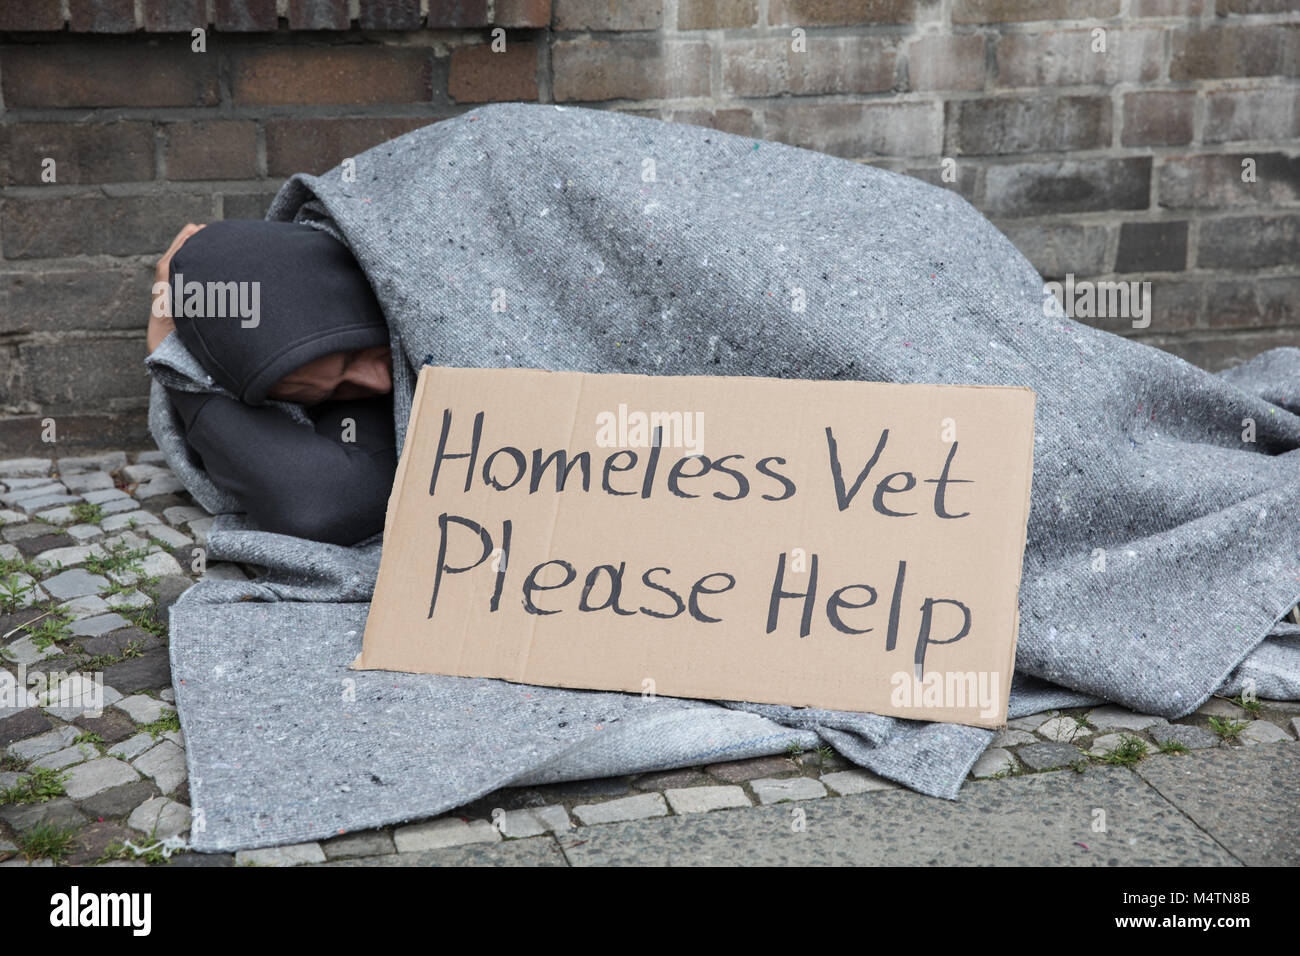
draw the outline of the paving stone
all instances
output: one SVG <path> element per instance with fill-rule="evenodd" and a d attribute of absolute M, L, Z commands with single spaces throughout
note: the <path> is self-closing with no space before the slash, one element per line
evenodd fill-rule
<path fill-rule="evenodd" d="M 21 502 L 32 499 L 37 499 L 65 493 L 67 488 L 54 480 L 36 483 L 9 483 L 9 490 L 0 494 L 0 502 L 9 507 L 21 508 Z"/>
<path fill-rule="evenodd" d="M 171 703 L 174 703 L 175 698 L 174 691 L 171 687 L 169 687 L 159 692 L 159 698 L 164 701 Z"/>
<path fill-rule="evenodd" d="M 21 544 L 25 540 L 45 536 L 50 533 L 50 526 L 36 521 L 22 524 L 5 524 L 0 534 L 6 542 Z"/>
<path fill-rule="evenodd" d="M 99 506 L 103 518 L 101 525 L 114 516 L 121 514 L 129 514 L 135 512 L 139 507 L 139 503 L 128 497 L 105 502 Z"/>
<path fill-rule="evenodd" d="M 991 743 L 991 747 L 1002 748 L 1009 748 L 1037 742 L 1038 738 L 1031 733 L 1021 730 L 1008 729 L 999 733 Z"/>
<path fill-rule="evenodd" d="M 841 796 L 846 796 L 861 793 L 896 789 L 898 784 L 861 768 L 822 774 L 820 780 L 831 792 Z"/>
<path fill-rule="evenodd" d="M 161 791 L 165 794 L 170 793 L 186 780 L 187 775 L 184 750 L 171 741 L 164 740 L 152 749 L 133 761 L 132 766 L 141 773 L 153 779 Z"/>
<path fill-rule="evenodd" d="M 134 833 L 117 823 L 108 821 L 93 822 L 79 831 L 71 851 L 63 860 L 66 865 L 79 866 L 95 865 L 110 846 L 137 837 Z"/>
<path fill-rule="evenodd" d="M 22 553 L 14 544 L 5 543 L 0 545 L 0 560 L 11 561 L 16 561 L 22 559 Z"/>
<path fill-rule="evenodd" d="M 149 732 L 140 732 L 116 744 L 107 750 L 108 755 L 118 757 L 129 761 L 134 759 L 152 748 L 158 741 Z"/>
<path fill-rule="evenodd" d="M 506 810 L 500 809 L 493 812 L 493 824 L 503 837 L 511 839 L 517 839 L 537 836 L 547 832 L 547 828 L 531 809 L 524 809 Z"/>
<path fill-rule="evenodd" d="M 1273 711 L 1288 714 L 1300 714 L 1300 700 L 1287 701 L 1264 698 L 1259 698 L 1258 702 L 1260 703 L 1265 711 Z"/>
<path fill-rule="evenodd" d="M 91 542 L 103 535 L 103 530 L 100 526 L 93 524 L 76 524 L 66 529 L 66 533 L 75 541 L 80 544 Z"/>
<path fill-rule="evenodd" d="M 48 524 L 61 526 L 73 524 L 77 521 L 77 516 L 71 506 L 64 506 L 36 513 L 35 518 Z"/>
<path fill-rule="evenodd" d="M 174 528 L 160 523 L 151 525 L 144 531 L 149 538 L 160 542 L 169 548 L 185 547 L 194 545 L 194 540 L 189 536 Z"/>
<path fill-rule="evenodd" d="M 61 603 L 59 607 L 73 622 L 78 620 L 108 613 L 109 607 L 106 601 L 97 595 L 86 595 Z"/>
<path fill-rule="evenodd" d="M 16 831 L 21 834 L 40 824 L 62 827 L 79 826 L 86 822 L 86 817 L 69 797 L 60 797 L 48 801 L 28 804 L 0 805 L 0 817 Z"/>
<path fill-rule="evenodd" d="M 173 526 L 179 526 L 193 520 L 203 519 L 211 517 L 206 511 L 201 508 L 189 506 L 175 506 L 164 509 L 163 516 L 168 523 Z"/>
<path fill-rule="evenodd" d="M 584 825 L 591 825 L 667 815 L 668 809 L 663 796 L 657 793 L 647 793 L 638 795 L 620 798 L 597 804 L 580 805 L 573 808 L 573 813 Z"/>
<path fill-rule="evenodd" d="M 626 777 L 615 777 L 573 781 L 564 781 L 537 787 L 538 791 L 548 797 L 618 796 L 626 794 L 630 791 L 630 785 Z"/>
<path fill-rule="evenodd" d="M 136 510 L 125 510 L 120 513 L 107 516 L 100 523 L 102 528 L 107 532 L 116 532 L 124 530 L 129 530 L 136 527 L 160 523 L 156 516 L 147 511 L 135 509 Z"/>
<path fill-rule="evenodd" d="M 65 785 L 68 797 L 74 800 L 80 800 L 116 786 L 139 779 L 139 775 L 126 763 L 114 758 L 102 757 L 74 767 L 68 771 L 68 778 Z"/>
<path fill-rule="evenodd" d="M 114 488 L 114 482 L 112 476 L 105 471 L 87 471 L 83 473 L 65 475 L 61 476 L 63 483 L 69 491 L 80 494 Z"/>
<path fill-rule="evenodd" d="M 394 832 L 394 842 L 398 853 L 417 851 L 475 843 L 500 841 L 501 835 L 488 821 L 478 820 L 468 823 L 458 818 L 451 818 L 400 827 Z"/>
<path fill-rule="evenodd" d="M 135 457 L 134 461 L 139 464 L 156 464 L 160 465 L 166 463 L 166 456 L 161 450 L 155 449 L 149 449 L 138 452 Z"/>
<path fill-rule="evenodd" d="M 52 459 L 28 457 L 0 460 L 0 477 L 8 478 L 13 477 L 22 478 L 44 476 L 49 475 L 53 467 Z"/>
<path fill-rule="evenodd" d="M 76 456 L 60 457 L 58 461 L 58 468 L 61 475 L 73 474 L 78 472 L 91 471 L 103 473 L 118 470 L 126 465 L 126 453 L 120 449 L 89 456 Z"/>
<path fill-rule="evenodd" d="M 170 669 L 169 654 L 166 648 L 157 648 L 143 654 L 106 667 L 102 673 L 106 682 L 128 694 L 170 686 L 172 682 Z"/>
<path fill-rule="evenodd" d="M 77 643 L 85 654 L 94 656 L 105 655 L 117 657 L 125 653 L 130 645 L 134 644 L 144 649 L 162 646 L 158 638 L 137 626 L 126 626 L 98 635 L 81 638 Z"/>
<path fill-rule="evenodd" d="M 24 499 L 16 504 L 18 508 L 30 514 L 34 514 L 56 506 L 78 503 L 82 500 L 80 496 L 64 494 L 52 494 L 44 496 Z"/>
<path fill-rule="evenodd" d="M 1298 737 L 1300 737 L 1300 717 L 1291 718 L 1290 724 L 1292 733 Z"/>
<path fill-rule="evenodd" d="M 127 713 L 133 720 L 140 724 L 149 724 L 161 718 L 164 713 L 175 711 L 174 707 L 165 705 L 159 701 L 143 695 L 131 695 L 117 702 L 115 706 Z"/>
<path fill-rule="evenodd" d="M 0 745 L 9 750 L 9 745 L 15 742 L 35 737 L 46 732 L 52 725 L 50 719 L 40 710 L 32 706 L 0 719 Z M 67 744 L 60 743 L 58 749 Z"/>
<path fill-rule="evenodd" d="M 77 636 L 96 636 L 131 626 L 130 621 L 116 613 L 109 613 L 81 619 L 70 626 L 71 632 Z"/>
<path fill-rule="evenodd" d="M 122 695 L 110 686 L 102 683 L 102 678 L 80 672 L 76 672 L 49 689 L 41 705 L 47 713 L 62 720 L 71 721 L 82 716 L 101 716 L 105 707 L 111 706 L 122 699 Z"/>
<path fill-rule="evenodd" d="M 1070 744 L 1056 743 L 1040 743 L 1025 747 L 1017 752 L 1017 756 L 1032 770 L 1040 771 L 1072 766 L 1076 762 L 1086 758 L 1078 748 Z"/>
<path fill-rule="evenodd" d="M 836 752 L 827 752 L 823 750 L 814 750 L 801 753 L 795 759 L 800 766 L 821 774 L 828 772 L 852 768 L 853 765 Z"/>
<path fill-rule="evenodd" d="M 98 757 L 99 753 L 95 746 L 89 743 L 82 743 L 35 759 L 31 761 L 30 767 L 40 767 L 52 770 L 60 770 Z"/>
<path fill-rule="evenodd" d="M 1008 720 L 1006 728 L 1030 732 L 1034 731 L 1042 724 L 1054 716 L 1054 712 L 1044 712 Z"/>
<path fill-rule="evenodd" d="M 1036 733 L 1042 737 L 1055 742 L 1070 742 L 1082 739 L 1092 735 L 1093 731 L 1085 725 L 1081 726 L 1073 717 L 1063 716 L 1047 720 L 1037 728 Z"/>
<path fill-rule="evenodd" d="M 24 538 L 17 543 L 17 547 L 23 556 L 34 561 L 50 559 L 42 557 L 43 553 L 59 548 L 76 546 L 75 539 L 63 532 L 53 532 L 49 525 L 43 525 L 47 533 L 39 536 Z M 51 564 L 42 567 L 51 571 L 57 569 Z"/>
<path fill-rule="evenodd" d="M 109 580 L 101 575 L 90 573 L 80 568 L 73 568 L 46 579 L 42 583 L 43 588 L 56 598 L 68 599 L 96 593 L 109 587 Z"/>
<path fill-rule="evenodd" d="M 116 609 L 149 607 L 152 603 L 151 599 L 133 588 L 126 591 L 115 593 L 106 598 L 109 607 Z"/>
<path fill-rule="evenodd" d="M 126 482 L 133 483 L 145 482 L 159 476 L 171 474 L 170 469 L 162 465 L 151 463 L 147 464 L 137 463 L 122 467 L 121 472 Z"/>
<path fill-rule="evenodd" d="M 178 835 L 189 829 L 191 821 L 190 807 L 164 797 L 156 797 L 148 800 L 135 809 L 130 815 L 127 821 L 128 826 L 143 833 L 151 839 L 162 840 Z"/>
<path fill-rule="evenodd" d="M 1155 748 L 1131 732 L 1107 734 L 1096 738 L 1088 748 L 1088 752 L 1095 755 L 1102 756 L 1112 753 L 1127 740 L 1136 739 L 1146 746 L 1148 753 L 1152 752 Z"/>
<path fill-rule="evenodd" d="M 391 854 L 396 852 L 394 842 L 391 835 L 385 831 L 363 831 L 347 834 L 325 841 L 321 845 L 326 858 L 331 860 Z"/>
<path fill-rule="evenodd" d="M 707 781 L 709 778 L 699 770 L 694 768 L 682 769 L 650 773 L 637 778 L 634 783 L 637 789 L 649 791 L 662 791 L 667 789 L 693 786 Z"/>
<path fill-rule="evenodd" d="M 1274 724 L 1266 720 L 1252 720 L 1241 732 L 1238 738 L 1243 744 L 1252 745 L 1281 742 L 1290 742 L 1292 739 L 1286 731 Z"/>
<path fill-rule="evenodd" d="M 1206 729 L 1200 727 L 1182 724 L 1169 724 L 1151 729 L 1151 735 L 1158 745 L 1170 742 L 1178 743 L 1190 750 L 1213 748 L 1220 746 L 1221 740 L 1217 735 Z"/>
<path fill-rule="evenodd" d="M 788 758 L 774 755 L 738 761 L 734 761 L 710 765 L 706 768 L 711 775 L 730 783 L 739 783 L 762 777 L 772 777 L 784 774 L 797 774 L 800 770 Z"/>
<path fill-rule="evenodd" d="M 74 723 L 83 731 L 97 734 L 106 746 L 110 746 L 136 733 L 136 724 L 119 711 L 110 708 L 105 710 L 102 715 L 96 716 L 83 714 L 74 718 Z M 104 689 L 106 702 L 111 695 L 114 701 L 121 699 L 115 690 L 106 685 Z"/>
<path fill-rule="evenodd" d="M 61 653 L 55 644 L 42 648 L 38 647 L 31 636 L 24 636 L 10 642 L 5 648 L 6 658 L 25 667 L 29 667 L 42 660 L 58 657 Z"/>
<path fill-rule="evenodd" d="M 679 814 L 708 812 L 720 809 L 752 806 L 751 802 L 742 787 L 733 785 L 725 786 L 705 786 L 669 789 L 665 791 L 664 796 L 675 813 Z"/>
<path fill-rule="evenodd" d="M 1224 717 L 1234 719 L 1240 719 L 1246 715 L 1246 710 L 1226 699 L 1212 696 L 1194 712 L 1198 715 L 1207 716 Z"/>
<path fill-rule="evenodd" d="M 87 491 L 82 496 L 87 503 L 98 505 L 103 505 L 113 501 L 132 498 L 127 493 L 115 487 Z"/>
<path fill-rule="evenodd" d="M 22 594 L 16 601 L 16 606 L 21 609 L 31 607 L 48 599 L 48 596 L 33 577 L 23 572 L 15 572 L 12 577 L 8 576 L 1 582 L 6 594 Z"/>
<path fill-rule="evenodd" d="M 5 508 L 0 510 L 0 528 L 12 524 L 20 524 L 27 522 L 27 516 L 21 512 L 16 511 Z"/>
<path fill-rule="evenodd" d="M 1018 765 L 1014 756 L 1007 750 L 995 747 L 989 747 L 976 761 L 971 772 L 972 776 L 982 779 L 996 777 L 997 775 L 1014 771 Z"/>
<path fill-rule="evenodd" d="M 172 854 L 170 867 L 229 867 L 234 866 L 234 853 L 217 853 L 185 852 Z"/>
<path fill-rule="evenodd" d="M 1087 716 L 1089 723 L 1101 730 L 1122 730 L 1139 731 L 1169 722 L 1163 717 L 1135 713 L 1124 708 L 1113 705 L 1107 705 L 1091 710 Z"/>
<path fill-rule="evenodd" d="M 209 580 L 226 580 L 241 581 L 249 578 L 238 565 L 230 562 L 214 562 L 207 565 L 203 577 Z"/>
<path fill-rule="evenodd" d="M 235 865 L 240 866 L 248 865 L 265 866 L 294 866 L 315 863 L 322 863 L 327 860 L 319 842 L 306 843 L 250 850 L 240 850 L 235 855 Z"/>
<path fill-rule="evenodd" d="M 141 572 L 129 571 L 111 572 L 110 576 L 118 583 L 125 586 L 131 586 L 143 578 L 182 575 L 182 569 L 175 559 L 168 553 L 159 551 L 145 556 L 137 562 Z"/>
<path fill-rule="evenodd" d="M 112 818 L 125 816 L 155 795 L 157 791 L 153 784 L 146 780 L 137 780 L 133 782 L 112 787 L 79 802 L 81 809 L 93 818 Z"/>
<path fill-rule="evenodd" d="M 76 729 L 65 726 L 61 726 L 32 737 L 14 741 L 6 747 L 7 752 L 25 760 L 31 760 L 63 749 L 71 745 L 78 735 Z"/>
<path fill-rule="evenodd" d="M 178 478 L 170 474 L 166 474 L 153 478 L 138 487 L 135 492 L 135 497 L 139 500 L 143 501 L 163 495 L 184 491 L 185 486 Z"/>
<path fill-rule="evenodd" d="M 215 519 L 211 517 L 193 520 L 187 523 L 187 528 L 200 545 L 205 545 L 208 532 L 211 528 Z"/>
<path fill-rule="evenodd" d="M 760 803 L 766 805 L 788 800 L 795 801 L 820 798 L 828 795 L 825 786 L 818 780 L 809 777 L 779 778 L 764 778 L 751 781 L 751 786 Z"/>

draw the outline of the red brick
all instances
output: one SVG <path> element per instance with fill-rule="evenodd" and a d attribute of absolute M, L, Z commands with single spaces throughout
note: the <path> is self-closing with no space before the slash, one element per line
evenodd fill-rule
<path fill-rule="evenodd" d="M 1159 187 L 1160 205 L 1167 208 L 1215 208 L 1256 205 L 1280 206 L 1300 203 L 1300 157 L 1274 152 L 1219 154 L 1165 159 L 1159 170 Z M 1254 161 L 1255 182 L 1243 182 L 1243 160 L 1249 158 Z"/>
<path fill-rule="evenodd" d="M 677 28 L 681 30 L 722 29 L 751 27 L 757 24 L 758 16 L 758 7 L 757 0 L 678 0 Z"/>
<path fill-rule="evenodd" d="M 505 50 L 495 54 L 489 44 L 460 48 L 452 52 L 448 93 L 455 102 L 470 103 L 513 101 L 535 101 L 538 97 L 537 71 L 538 67 L 538 48 L 536 44 L 508 42 Z"/>
<path fill-rule="evenodd" d="M 424 117 L 404 117 L 400 118 L 365 118 L 273 119 L 265 121 L 265 128 L 268 175 L 279 177 L 301 172 L 320 174 L 339 164 L 343 159 L 357 156 L 374 146 L 435 121 Z"/>
<path fill-rule="evenodd" d="M 1206 0 L 1131 0 L 1129 15 L 1133 17 L 1200 17 L 1204 11 Z M 1221 10 L 1223 0 L 1220 0 L 1219 6 Z"/>
<path fill-rule="evenodd" d="M 486 26 L 488 22 L 487 0 L 428 0 L 428 10 L 427 25 L 430 29 L 471 28 Z"/>
<path fill-rule="evenodd" d="M 673 97 L 706 96 L 710 93 L 709 72 L 710 51 L 708 44 L 701 42 L 684 42 L 666 44 L 659 41 L 582 39 L 556 42 L 552 50 L 554 96 L 557 101 L 596 101 L 616 99 L 651 99 Z"/>
<path fill-rule="evenodd" d="M 755 117 L 750 109 L 720 109 L 718 110 L 682 110 L 674 111 L 671 118 L 673 122 L 699 126 L 703 126 L 738 135 L 752 137 L 756 135 Z"/>
<path fill-rule="evenodd" d="M 0 31 L 60 31 L 64 25 L 59 0 L 6 0 L 0 7 Z"/>
<path fill-rule="evenodd" d="M 152 279 L 153 266 L 140 264 L 94 268 L 7 272 L 0 274 L 0 332 L 58 332 L 82 329 L 131 329 L 141 327 L 147 320 L 147 312 L 142 312 L 141 303 Z"/>
<path fill-rule="evenodd" d="M 1238 217 L 1205 221 L 1201 223 L 1197 254 L 1197 265 L 1203 268 L 1239 270 L 1259 269 L 1275 266 L 1291 266 L 1300 260 L 1300 214 Z"/>
<path fill-rule="evenodd" d="M 255 178 L 257 174 L 256 153 L 256 124 L 251 120 L 172 123 L 166 125 L 166 178 L 170 180 L 234 180 Z"/>
<path fill-rule="evenodd" d="M 838 103 L 816 105 L 798 104 L 770 106 L 767 110 L 767 136 L 785 143 L 845 157 L 937 155 L 942 143 L 942 116 L 937 106 L 925 103 Z"/>
<path fill-rule="evenodd" d="M 420 28 L 421 21 L 420 0 L 365 0 L 360 5 L 360 28 L 370 30 L 411 30 Z"/>
<path fill-rule="evenodd" d="M 1191 142 L 1193 135 L 1193 116 L 1195 105 L 1195 93 L 1191 91 L 1153 91 L 1125 94 L 1123 104 L 1123 122 L 1122 143 L 1126 146 L 1158 145 L 1162 146 L 1183 145 Z"/>
<path fill-rule="evenodd" d="M 80 254 L 132 255 L 160 252 L 166 249 L 178 230 L 187 222 L 204 222 L 210 216 L 212 205 L 209 196 L 151 195 L 135 197 L 56 198 L 27 200 L 6 199 L 1 211 L 4 256 L 9 259 L 62 257 Z"/>
<path fill-rule="evenodd" d="M 590 30 L 607 31 L 652 30 L 662 28 L 664 21 L 662 0 L 643 0 L 635 3 L 615 2 L 608 0 L 554 0 L 554 27 L 558 30 Z"/>
<path fill-rule="evenodd" d="M 1150 201 L 1151 157 L 1135 157 L 1123 159 L 1064 160 L 1053 162 L 1031 162 L 990 166 L 985 171 L 984 197 L 979 206 L 986 215 L 1013 217 L 1040 215 L 1058 216 L 1063 214 L 1122 209 L 1148 209 Z"/>
<path fill-rule="evenodd" d="M 42 160 L 49 158 L 55 161 L 56 183 L 60 185 L 153 180 L 154 176 L 154 139 L 151 125 L 147 122 L 120 121 L 109 123 L 80 124 L 64 123 L 19 123 L 0 127 L 0 181 L 7 185 L 42 185 Z"/>
<path fill-rule="evenodd" d="M 71 107 L 100 107 L 215 106 L 219 101 L 217 55 L 190 53 L 188 47 L 151 40 L 107 45 L 60 44 L 52 46 L 12 46 L 5 49 L 2 79 L 5 105 L 10 108 Z"/>
<path fill-rule="evenodd" d="M 215 25 L 218 30 L 228 32 L 274 32 L 278 24 L 275 0 L 215 0 Z"/>
<path fill-rule="evenodd" d="M 1218 15 L 1237 14 L 1241 15 L 1279 13 L 1295 13 L 1295 0 L 1216 0 L 1215 10 Z"/>
<path fill-rule="evenodd" d="M 878 23 L 911 23 L 915 18 L 917 0 L 771 0 L 768 22 L 773 25 L 810 26 L 833 26 Z"/>
<path fill-rule="evenodd" d="M 1044 223 L 1022 224 L 1013 220 L 1004 224 L 998 223 L 998 227 L 1044 278 L 1063 278 L 1066 274 L 1085 275 L 1099 275 L 1110 271 L 1107 254 L 1112 229 L 1108 226 L 1067 223 Z"/>
<path fill-rule="evenodd" d="M 1176 81 L 1209 78 L 1244 77 L 1278 75 L 1296 75 L 1296 51 L 1300 44 L 1300 30 L 1293 26 L 1259 24 L 1205 29 L 1180 29 L 1173 32 L 1171 40 L 1170 78 Z"/>
<path fill-rule="evenodd" d="M 1295 345 L 1295 331 L 1289 329 L 1277 331 L 1245 332 L 1222 332 L 1194 337 L 1182 337 L 1155 339 L 1151 343 L 1182 358 L 1190 363 L 1212 372 L 1240 364 L 1271 348 Z M 1158 309 L 1158 297 L 1155 304 Z"/>
<path fill-rule="evenodd" d="M 954 0 L 951 16 L 953 24 L 982 23 L 1020 22 L 1046 20 L 1083 19 L 1089 20 L 1102 19 L 1117 16 L 1120 10 L 1120 0 Z"/>
<path fill-rule="evenodd" d="M 144 0 L 144 25 L 147 32 L 190 32 L 195 27 L 207 27 L 206 3 L 202 0 Z"/>
<path fill-rule="evenodd" d="M 1067 97 L 1022 99 L 1005 97 L 957 101 L 949 104 L 949 109 L 956 111 L 956 131 L 957 151 L 964 154 L 1004 154 L 1022 152 L 1077 150 L 1107 147 L 1111 140 L 1111 100 L 1104 96 L 1075 96 Z"/>
<path fill-rule="evenodd" d="M 1205 94 L 1206 112 L 1203 142 L 1216 143 L 1250 140 L 1278 141 L 1300 137 L 1300 99 L 1293 88 L 1281 87 L 1265 87 L 1256 89 L 1211 91 Z"/>
<path fill-rule="evenodd" d="M 1253 278 L 1243 281 L 1236 280 L 1210 283 L 1206 291 L 1206 316 L 1212 326 L 1218 328 L 1295 326 L 1300 323 L 1300 277 L 1290 276 L 1271 278 Z"/>
<path fill-rule="evenodd" d="M 390 48 L 349 46 L 307 47 L 294 46 L 246 50 L 232 56 L 232 95 L 236 105 L 359 105 L 428 102 L 432 93 L 432 69 L 429 50 L 417 48 Z"/>
<path fill-rule="evenodd" d="M 139 399 L 148 395 L 150 379 L 143 363 L 146 353 L 144 335 L 129 338 L 113 337 L 75 338 L 55 343 L 34 342 L 19 345 L 19 362 L 27 395 L 49 413 L 103 407 L 116 399 Z M 147 324 L 148 307 L 139 312 L 141 333 Z"/>
<path fill-rule="evenodd" d="M 1007 34 L 997 39 L 997 85 L 1010 87 L 1034 87 L 1048 85 L 1112 85 L 1123 82 L 1151 81 L 1159 76 L 1163 47 L 1163 32 L 1158 30 L 1124 30 L 1113 28 L 1106 31 L 1106 52 L 1092 52 L 1093 37 L 1090 30 L 1076 30 Z"/>
<path fill-rule="evenodd" d="M 943 90 L 978 90 L 984 88 L 985 68 L 985 37 L 975 34 L 954 36 L 936 35 L 921 36 L 910 41 L 907 48 L 907 69 L 910 89 L 920 91 Z"/>
<path fill-rule="evenodd" d="M 894 82 L 895 53 L 888 40 L 872 37 L 834 37 L 814 36 L 808 40 L 807 53 L 793 53 L 789 38 L 724 41 L 722 67 L 724 91 L 735 96 L 773 96 L 788 92 L 799 94 L 873 92 L 891 89 Z"/>
<path fill-rule="evenodd" d="M 544 28 L 549 26 L 551 18 L 551 0 L 497 0 L 495 6 L 494 23 L 501 26 L 519 28 Z"/>
<path fill-rule="evenodd" d="M 129 33 L 135 30 L 134 0 L 70 0 L 69 30 L 74 33 L 84 32 L 105 33 Z"/>
<path fill-rule="evenodd" d="M 294 30 L 346 30 L 350 28 L 348 0 L 289 0 L 288 17 L 289 27 Z"/>

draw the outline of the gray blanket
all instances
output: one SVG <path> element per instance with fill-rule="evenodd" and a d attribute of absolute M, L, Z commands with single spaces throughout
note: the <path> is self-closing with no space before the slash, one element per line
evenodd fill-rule
<path fill-rule="evenodd" d="M 997 230 L 956 194 L 898 175 L 791 147 L 607 112 L 515 104 L 486 107 L 384 143 L 322 176 L 296 175 L 280 189 L 267 218 L 310 222 L 348 243 L 370 280 L 392 328 L 397 433 L 403 437 L 420 364 L 663 374 L 708 374 L 1030 386 L 1038 393 L 1033 493 L 1023 577 L 1013 716 L 1103 700 L 1171 718 L 1189 713 L 1216 691 L 1253 686 L 1262 697 L 1300 697 L 1300 638 L 1277 621 L 1300 596 L 1300 349 L 1279 349 L 1217 377 L 1164 352 L 1046 313 L 1041 277 Z M 189 459 L 159 382 L 204 391 L 213 387 L 173 335 L 152 355 L 151 431 L 187 488 L 219 518 L 208 538 L 209 555 L 264 567 L 253 582 L 203 581 L 171 610 L 171 654 L 196 810 L 204 813 L 193 844 L 211 850 L 291 842 L 440 813 L 504 786 L 706 763 L 827 742 L 855 763 L 928 794 L 951 798 L 993 735 L 977 728 L 805 709 L 529 687 L 494 681 L 346 670 L 357 652 L 378 561 L 378 541 L 342 549 L 256 530 Z"/>

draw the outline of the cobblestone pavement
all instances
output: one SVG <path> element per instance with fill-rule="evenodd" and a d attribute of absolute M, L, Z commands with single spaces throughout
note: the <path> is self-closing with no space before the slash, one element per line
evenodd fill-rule
<path fill-rule="evenodd" d="M 0 460 L 0 658 L 12 679 L 0 679 L 0 867 L 71 865 L 288 865 L 569 864 L 627 862 L 814 862 L 848 860 L 911 862 L 999 862 L 1300 862 L 1300 813 L 1293 800 L 1300 787 L 1300 702 L 1211 700 L 1193 715 L 1173 722 L 1111 706 L 1068 710 L 1012 720 L 978 762 L 958 803 L 923 797 L 855 767 L 828 749 L 617 778 L 500 791 L 439 818 L 297 845 L 222 854 L 187 853 L 190 814 L 183 737 L 173 703 L 167 644 L 167 609 L 201 574 L 251 577 L 258 569 L 199 559 L 212 518 L 194 504 L 156 451 Z M 1096 810 L 1108 807 L 1132 833 L 1127 841 L 1095 829 Z M 102 714 L 84 714 L 79 694 L 103 674 Z M 72 674 L 46 691 L 34 675 Z M 910 839 L 901 820 L 919 826 Z"/>

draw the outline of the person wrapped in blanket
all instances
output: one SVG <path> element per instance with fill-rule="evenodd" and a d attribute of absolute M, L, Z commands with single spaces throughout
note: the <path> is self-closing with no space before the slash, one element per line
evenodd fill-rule
<path fill-rule="evenodd" d="M 396 464 L 389 335 L 382 311 L 361 269 L 346 246 L 325 232 L 300 223 L 230 220 L 184 227 L 156 267 L 155 299 L 146 342 L 151 353 L 172 333 L 230 396 L 214 392 L 166 391 L 182 422 L 187 445 L 214 483 L 241 501 L 248 515 L 264 530 L 335 544 L 352 545 L 381 531 Z M 236 313 L 191 315 L 184 298 L 186 291 L 214 288 L 241 307 L 216 310 Z M 298 402 L 314 425 L 308 428 L 268 402 Z"/>

